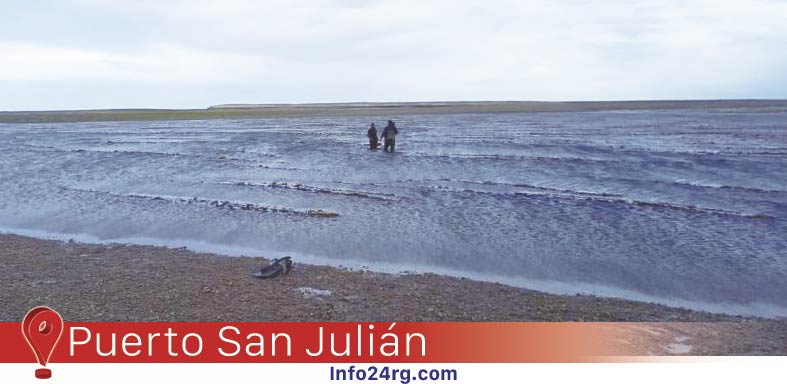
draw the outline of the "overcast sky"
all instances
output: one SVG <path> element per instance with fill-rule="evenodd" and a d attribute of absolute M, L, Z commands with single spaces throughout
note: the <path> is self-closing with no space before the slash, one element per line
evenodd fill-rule
<path fill-rule="evenodd" d="M 735 1 L 704 0 L 608 1 L 555 0 L 531 1 L 476 1 L 454 0 L 376 1 L 342 0 L 302 1 L 201 0 L 175 1 L 134 0 L 0 1 L 0 110 L 29 110 L 136 107 L 199 108 L 222 103 L 478 100 L 585 100 L 751 98 L 787 98 L 787 0 Z"/>

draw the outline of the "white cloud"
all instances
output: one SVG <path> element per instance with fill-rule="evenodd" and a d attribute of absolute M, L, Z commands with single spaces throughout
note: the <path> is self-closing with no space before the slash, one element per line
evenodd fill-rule
<path fill-rule="evenodd" d="M 248 75 L 257 78 L 265 78 L 271 63 L 263 57 L 223 52 L 213 52 L 166 45 L 154 45 L 143 51 L 131 52 L 121 52 L 24 43 L 10 43 L 0 41 L 0 52 L 4 52 L 4 57 L 0 64 L 0 81 L 56 82 L 93 80 L 110 81 L 137 81 L 150 83 L 177 84 L 197 82 L 205 84 L 243 82 L 242 76 Z"/>
<path fill-rule="evenodd" d="M 18 3 L 7 10 L 12 21 L 0 26 L 0 47 L 5 57 L 0 62 L 0 78 L 8 90 L 26 90 L 23 98 L 18 91 L 0 93 L 0 109 L 54 107 L 48 96 L 55 87 L 68 87 L 71 92 L 82 84 L 118 84 L 112 98 L 95 96 L 88 87 L 74 94 L 74 103 L 99 107 L 141 106 L 162 107 L 199 107 L 222 102 L 305 102 L 312 101 L 517 99 L 526 100 L 787 97 L 787 83 L 782 69 L 787 65 L 787 1 L 586 1 L 574 0 L 552 1 L 380 1 L 322 0 L 262 1 L 240 0 L 210 1 L 114 1 L 80 0 L 44 9 Z M 146 92 L 127 84 L 145 84 Z"/>

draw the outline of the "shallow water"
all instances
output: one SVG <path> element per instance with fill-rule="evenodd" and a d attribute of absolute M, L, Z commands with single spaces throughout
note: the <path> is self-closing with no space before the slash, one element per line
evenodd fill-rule
<path fill-rule="evenodd" d="M 191 247 L 229 254 L 292 255 L 304 262 L 366 266 L 382 270 L 432 271 L 495 281 L 559 293 L 588 292 L 732 313 L 787 316 L 787 111 L 670 111 L 498 114 L 410 115 L 396 118 L 401 132 L 394 155 L 365 149 L 365 126 L 375 118 L 282 118 L 278 119 L 47 124 L 0 124 L 0 227 L 9 232 L 106 242 L 119 241 Z M 339 214 L 333 219 L 313 215 L 317 209 Z"/>

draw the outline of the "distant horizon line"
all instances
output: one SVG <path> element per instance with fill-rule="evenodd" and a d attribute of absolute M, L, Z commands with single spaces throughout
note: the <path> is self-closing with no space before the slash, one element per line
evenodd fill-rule
<path fill-rule="evenodd" d="M 424 101 L 359 101 L 337 102 L 304 102 L 282 103 L 224 103 L 212 105 L 205 107 L 182 108 L 136 107 L 89 108 L 47 109 L 0 110 L 0 113 L 48 113 L 88 112 L 157 111 L 204 111 L 214 109 L 247 109 L 262 108 L 335 107 L 367 107 L 426 106 L 477 105 L 512 104 L 586 104 L 623 103 L 697 103 L 708 102 L 712 103 L 737 102 L 787 102 L 787 98 L 710 98 L 708 99 L 632 99 L 610 100 L 567 100 L 555 101 L 527 100 L 448 100 L 442 101 L 438 100 Z"/>

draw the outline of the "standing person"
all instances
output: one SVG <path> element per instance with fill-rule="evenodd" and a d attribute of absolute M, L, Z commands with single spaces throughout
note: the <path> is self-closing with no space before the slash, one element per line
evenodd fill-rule
<path fill-rule="evenodd" d="M 378 139 L 376 127 L 374 123 L 371 123 L 370 127 L 367 132 L 367 134 L 369 141 L 370 150 L 374 150 L 378 148 Z"/>
<path fill-rule="evenodd" d="M 382 133 L 381 138 L 385 138 L 384 147 L 385 152 L 393 152 L 395 148 L 395 136 L 399 133 L 397 128 L 392 120 L 388 120 L 388 124 L 384 129 Z"/>

